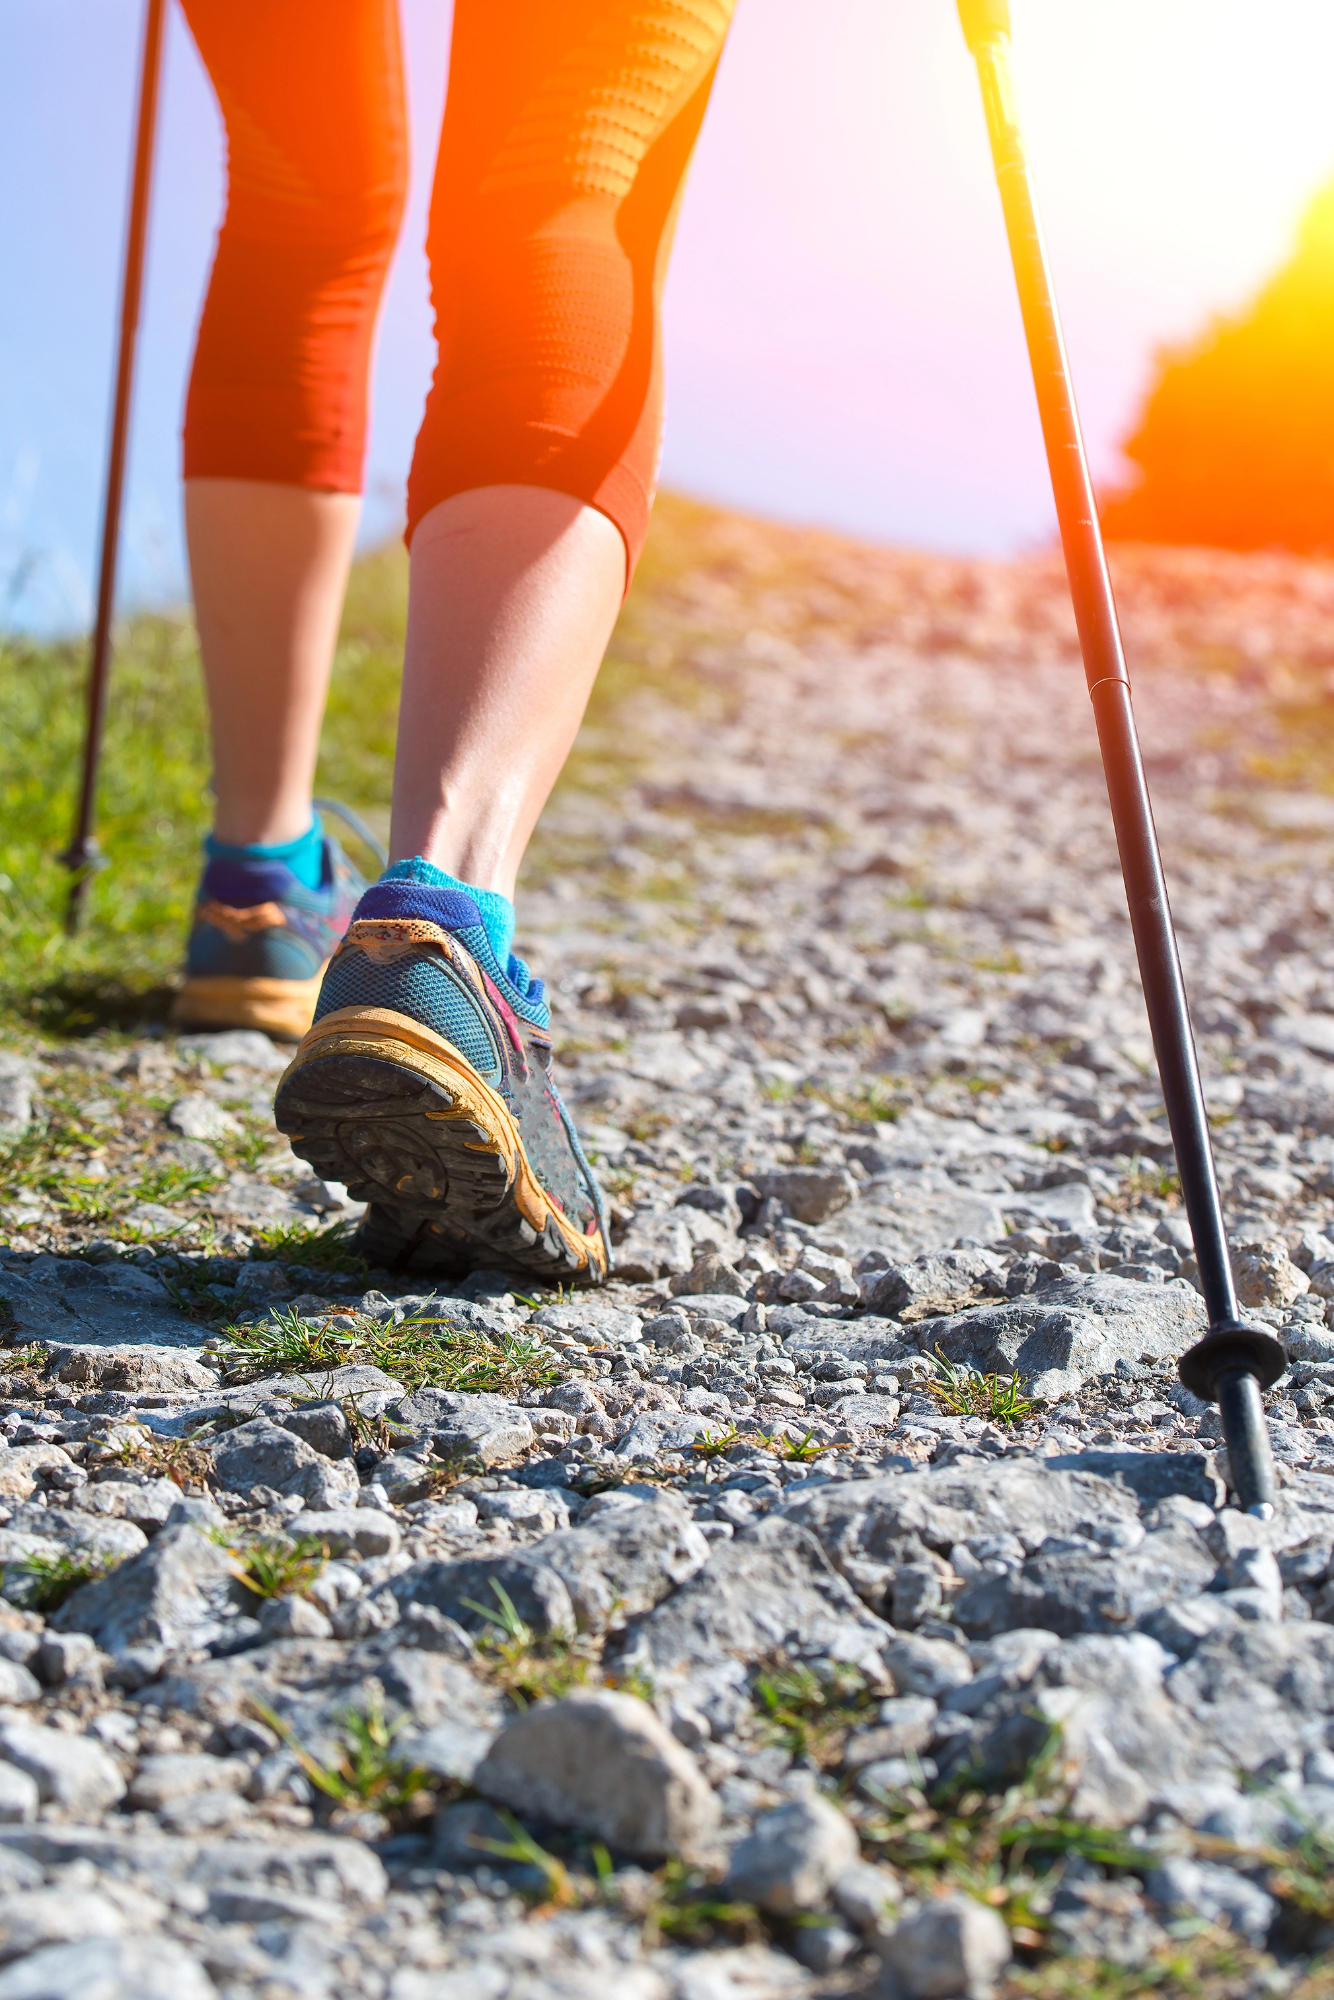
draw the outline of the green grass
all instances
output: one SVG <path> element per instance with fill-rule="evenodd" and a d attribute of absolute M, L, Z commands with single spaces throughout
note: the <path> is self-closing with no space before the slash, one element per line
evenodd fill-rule
<path fill-rule="evenodd" d="M 557 1631 L 539 1636 L 526 1624 L 503 1586 L 493 1579 L 491 1587 L 496 1603 L 492 1606 L 466 1599 L 464 1603 L 487 1623 L 478 1648 L 493 1680 L 521 1710 L 540 1700 L 559 1699 L 589 1679 L 597 1660 L 597 1644 L 572 1633 Z"/>
<path fill-rule="evenodd" d="M 26 1608 L 49 1615 L 85 1584 L 98 1579 L 116 1566 L 116 1560 L 71 1552 L 64 1552 L 55 1556 L 33 1555 L 10 1567 L 24 1580 L 23 1596 Z"/>
<path fill-rule="evenodd" d="M 309 1377 L 314 1392 L 321 1376 L 352 1362 L 376 1365 L 411 1389 L 424 1386 L 510 1395 L 559 1381 L 560 1369 L 547 1349 L 524 1333 L 490 1335 L 452 1322 L 447 1315 L 413 1318 L 388 1327 L 357 1313 L 340 1316 L 338 1323 L 303 1318 L 290 1308 L 252 1325 L 228 1327 L 213 1347 L 223 1360 L 230 1383 L 248 1382 L 276 1374 L 298 1373 Z"/>
<path fill-rule="evenodd" d="M 499 1816 L 507 1831 L 507 1838 L 502 1841 L 479 1835 L 472 1836 L 471 1845 L 480 1852 L 531 1871 L 532 1888 L 525 1898 L 540 1911 L 552 1911 L 578 1904 L 580 1897 L 564 1863 L 546 1849 L 510 1814 L 501 1810 Z"/>
<path fill-rule="evenodd" d="M 417 1818 L 422 1808 L 429 1809 L 429 1776 L 408 1762 L 394 1746 L 407 1718 L 386 1719 L 382 1692 L 372 1684 L 363 1708 L 349 1708 L 337 1719 L 343 1751 L 335 1764 L 324 1764 L 302 1745 L 291 1728 L 269 1705 L 257 1699 L 250 1704 L 255 1714 L 284 1741 L 315 1788 L 336 1806 L 365 1808 L 380 1811 L 399 1823 Z"/>
<path fill-rule="evenodd" d="M 818 1673 L 806 1665 L 778 1664 L 757 1675 L 753 1690 L 763 1739 L 823 1768 L 840 1762 L 849 1730 L 875 1722 L 879 1697 L 857 1667 L 835 1662 L 827 1673 Z"/>
<path fill-rule="evenodd" d="M 323 1571 L 329 1559 L 328 1545 L 313 1536 L 298 1536 L 290 1540 L 271 1537 L 259 1537 L 238 1545 L 222 1542 L 236 1562 L 238 1576 L 252 1594 L 263 1600 L 291 1595 L 302 1595 Z"/>
<path fill-rule="evenodd" d="M 213 1347 L 223 1360 L 229 1382 L 242 1383 L 269 1375 L 332 1370 L 349 1362 L 357 1342 L 352 1335 L 325 1322 L 305 1319 L 289 1308 L 253 1325 L 227 1327 Z"/>
<path fill-rule="evenodd" d="M 951 1364 L 938 1349 L 933 1361 L 938 1374 L 926 1385 L 928 1393 L 950 1414 L 979 1416 L 1005 1427 L 1022 1422 L 1034 1413 L 1038 1406 L 1036 1401 L 1023 1395 L 1017 1377 L 983 1373 L 965 1364 Z"/>
<path fill-rule="evenodd" d="M 297 1263 L 313 1270 L 364 1277 L 368 1270 L 367 1260 L 348 1248 L 353 1225 L 343 1220 L 328 1225 L 308 1224 L 299 1221 L 263 1229 L 256 1235 L 249 1254 L 253 1260 Z"/>

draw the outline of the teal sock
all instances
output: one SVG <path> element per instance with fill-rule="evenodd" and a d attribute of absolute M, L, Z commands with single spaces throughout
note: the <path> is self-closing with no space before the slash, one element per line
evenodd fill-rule
<path fill-rule="evenodd" d="M 380 876 L 380 881 L 409 881 L 428 887 L 463 892 L 476 903 L 482 924 L 501 968 L 506 968 L 511 952 L 515 929 L 515 913 L 513 903 L 500 893 L 471 885 L 443 871 L 419 856 L 395 863 Z"/>
<path fill-rule="evenodd" d="M 319 814 L 315 812 L 309 831 L 290 842 L 274 844 L 231 844 L 220 842 L 211 832 L 205 839 L 205 850 L 209 860 L 223 860 L 238 863 L 278 863 L 286 866 L 303 886 L 316 891 L 322 886 L 324 865 L 324 831 Z"/>

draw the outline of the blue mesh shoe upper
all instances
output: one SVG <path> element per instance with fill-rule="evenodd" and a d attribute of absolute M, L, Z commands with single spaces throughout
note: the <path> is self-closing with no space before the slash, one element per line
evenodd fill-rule
<path fill-rule="evenodd" d="M 547 1028 L 550 1017 L 543 980 L 533 977 L 525 963 L 512 953 L 502 969 L 473 900 L 457 890 L 437 889 L 408 881 L 381 881 L 365 890 L 351 920 L 415 919 L 435 923 L 453 934 L 498 987 L 514 1010 L 534 1025 Z"/>

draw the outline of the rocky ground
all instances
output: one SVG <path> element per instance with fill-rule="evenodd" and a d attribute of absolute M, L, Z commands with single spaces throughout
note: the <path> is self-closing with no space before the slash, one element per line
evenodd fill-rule
<path fill-rule="evenodd" d="M 0 1395 L 0 2000 L 342 2000 L 755 2000 L 804 1995 L 1324 1994 L 1334 1917 L 1334 1501 L 1333 802 L 1319 787 L 1334 569 L 1282 559 L 1131 553 L 1118 566 L 1139 709 L 1197 1020 L 1242 1296 L 1291 1357 L 1268 1405 L 1283 1491 L 1272 1525 L 1230 1508 L 1216 1416 L 1177 1385 L 1174 1362 L 1204 1324 L 1138 992 L 1100 773 L 1058 568 L 908 558 L 713 518 L 624 640 L 633 674 L 546 816 L 521 906 L 521 944 L 553 986 L 566 1087 L 612 1200 L 619 1271 L 602 1294 L 534 1297 L 496 1271 L 454 1289 L 359 1262 L 345 1192 L 307 1178 L 267 1119 L 280 1052 L 256 1035 L 23 1040 L 1 1055 L 4 1367 Z"/>

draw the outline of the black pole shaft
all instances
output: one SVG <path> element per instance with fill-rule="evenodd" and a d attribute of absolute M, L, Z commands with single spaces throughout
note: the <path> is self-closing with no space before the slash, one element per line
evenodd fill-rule
<path fill-rule="evenodd" d="M 78 927 L 86 885 L 98 861 L 94 831 L 98 777 L 105 724 L 121 517 L 147 235 L 166 8 L 166 0 L 147 0 L 140 67 L 134 160 L 123 268 L 113 413 L 102 522 L 97 606 L 88 680 L 86 732 L 78 807 L 71 843 L 62 860 L 73 874 L 65 926 L 71 935 Z"/>
<path fill-rule="evenodd" d="M 1257 1378 L 1275 1379 L 1284 1362 L 1279 1344 L 1240 1325 L 1203 1094 L 1183 977 L 1138 739 L 1116 609 L 1031 176 L 1023 150 L 1009 69 L 1009 27 L 1006 0 L 958 0 L 965 34 L 977 66 L 1050 472 L 1060 534 L 1090 696 L 1092 700 L 1143 991 L 1211 1333 L 1201 1347 L 1227 1340 L 1229 1392 L 1220 1398 L 1234 1486 L 1244 1507 L 1268 1509 L 1273 1499 L 1273 1471 Z M 1241 1380 L 1251 1383 L 1248 1394 L 1234 1389 L 1240 1353 Z M 1209 1393 L 1217 1397 L 1220 1384 L 1206 1368 Z"/>

